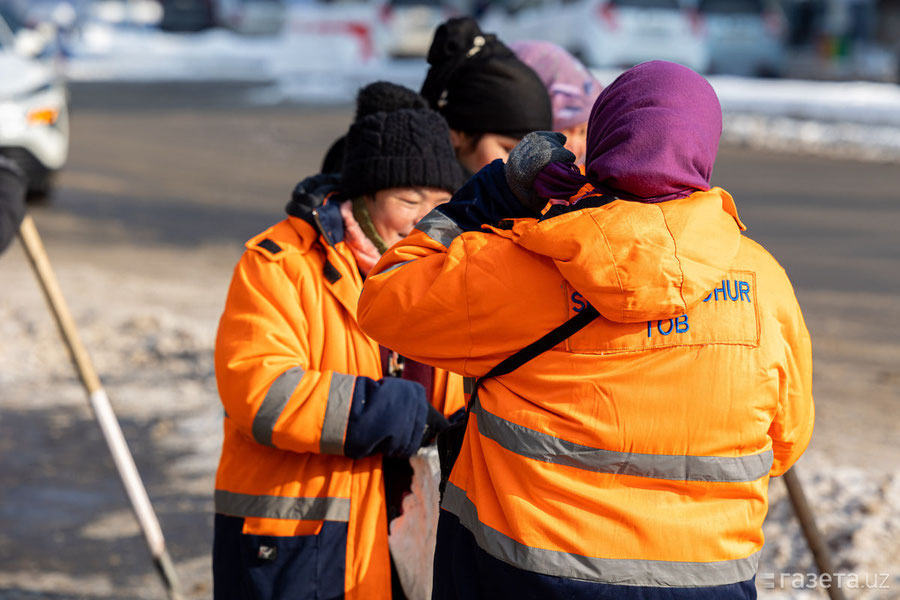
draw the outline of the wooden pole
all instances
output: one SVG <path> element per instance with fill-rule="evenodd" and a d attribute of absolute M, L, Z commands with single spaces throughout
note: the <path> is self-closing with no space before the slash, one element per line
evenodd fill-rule
<path fill-rule="evenodd" d="M 815 520 L 796 472 L 796 467 L 792 467 L 782 477 L 786 486 L 789 498 L 820 574 L 830 574 L 832 584 L 826 589 L 831 600 L 845 600 L 842 589 L 834 583 L 838 580 L 834 575 L 834 569 L 828 548 L 816 524 Z"/>
<path fill-rule="evenodd" d="M 156 568 L 171 600 L 180 600 L 176 571 L 166 548 L 162 531 L 115 414 L 86 349 L 82 342 L 51 265 L 45 249 L 32 218 L 26 214 L 18 232 L 28 258 L 38 279 L 74 365 L 87 393 L 94 415 L 101 429 L 130 502 L 151 553 Z"/>

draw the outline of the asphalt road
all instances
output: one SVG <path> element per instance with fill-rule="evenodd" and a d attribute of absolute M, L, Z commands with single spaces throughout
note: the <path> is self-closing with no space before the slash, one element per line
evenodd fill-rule
<path fill-rule="evenodd" d="M 106 238 L 113 231 L 142 243 L 183 246 L 244 240 L 279 216 L 293 186 L 300 178 L 317 170 L 326 147 L 344 131 L 352 114 L 351 107 L 247 107 L 243 99 L 251 90 L 241 85 L 82 85 L 73 89 L 71 159 L 51 206 L 37 209 L 41 219 L 71 218 L 80 225 L 72 231 L 54 231 L 59 236 Z M 897 264 L 900 257 L 900 170 L 896 165 L 845 161 L 757 152 L 728 147 L 721 149 L 712 181 L 734 194 L 742 217 L 749 228 L 748 234 L 768 248 L 785 267 L 798 289 L 893 294 L 900 292 Z"/>
<path fill-rule="evenodd" d="M 31 208 L 58 270 L 86 262 L 100 272 L 166 283 L 140 301 L 167 303 L 166 288 L 174 282 L 211 288 L 215 301 L 180 302 L 178 312 L 215 320 L 233 266 L 245 240 L 280 218 L 295 182 L 316 171 L 327 146 L 347 128 L 352 107 L 247 106 L 245 86 L 224 85 L 92 85 L 73 88 L 71 159 L 52 200 Z M 835 463 L 867 463 L 876 468 L 894 468 L 898 461 L 896 421 L 900 366 L 896 327 L 900 320 L 900 170 L 897 166 L 770 154 L 730 147 L 721 149 L 713 181 L 733 193 L 748 233 L 777 256 L 794 283 L 814 341 L 819 430 L 812 446 Z M 89 414 L 71 408 L 26 413 L 6 412 L 0 422 L 0 573 L 40 568 L 74 583 L 70 594 L 38 594 L 12 576 L 0 577 L 0 598 L 129 598 L 83 579 L 89 573 L 111 573 L 112 586 L 143 577 L 152 591 L 155 577 L 142 557 L 142 542 L 129 523 L 107 523 L 108 528 L 131 529 L 129 538 L 76 539 L 77 525 L 98 512 L 121 508 L 125 502 Z M 211 528 L 211 487 L 174 491 L 166 482 L 166 465 L 181 458 L 179 452 L 157 442 L 172 427 L 163 419 L 125 420 L 122 425 L 155 502 L 176 562 L 207 570 Z M 209 588 L 195 582 L 192 597 L 206 597 Z M 122 286 L 122 298 L 129 299 L 130 287 Z M 65 512 L 52 509 L 65 499 Z M 12 251 L 6 261 L 19 260 Z"/>

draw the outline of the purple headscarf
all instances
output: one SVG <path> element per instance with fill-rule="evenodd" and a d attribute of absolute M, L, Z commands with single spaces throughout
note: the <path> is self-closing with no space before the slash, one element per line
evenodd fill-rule
<path fill-rule="evenodd" d="M 561 131 L 587 122 L 593 105 L 603 87 L 584 65 L 562 47 L 547 41 L 518 41 L 508 45 L 521 60 L 536 72 L 546 87 L 552 102 L 554 131 Z"/>
<path fill-rule="evenodd" d="M 625 199 L 649 202 L 659 202 L 685 197 L 698 190 L 708 190 L 722 128 L 721 108 L 714 90 L 702 76 L 684 66 L 664 61 L 650 61 L 627 70 L 602 92 L 594 105 L 588 125 L 586 171 L 584 176 L 570 163 L 551 163 L 537 178 L 534 189 L 545 198 L 572 198 L 584 184 L 591 184 L 600 191 Z"/>

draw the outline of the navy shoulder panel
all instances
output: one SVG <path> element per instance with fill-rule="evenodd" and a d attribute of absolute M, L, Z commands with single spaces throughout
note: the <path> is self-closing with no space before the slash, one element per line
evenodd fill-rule
<path fill-rule="evenodd" d="M 257 243 L 257 247 L 258 246 L 266 250 L 270 253 L 274 255 L 280 253 L 283 249 L 278 244 L 269 238 L 266 238 Z"/>

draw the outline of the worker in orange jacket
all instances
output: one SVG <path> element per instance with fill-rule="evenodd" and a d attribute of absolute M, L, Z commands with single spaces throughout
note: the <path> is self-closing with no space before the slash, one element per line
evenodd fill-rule
<path fill-rule="evenodd" d="M 408 363 L 401 374 L 401 359 L 366 336 L 356 323 L 356 306 L 364 278 L 386 247 L 405 236 L 420 217 L 448 198 L 462 180 L 444 119 L 425 107 L 365 114 L 349 128 L 342 174 L 312 176 L 297 185 L 284 220 L 249 240 L 234 273 L 216 341 L 215 364 L 219 393 L 225 409 L 223 447 L 215 483 L 214 598 L 338 598 L 380 600 L 403 596 L 402 590 L 392 589 L 384 469 L 388 459 L 409 457 L 448 423 L 446 418 L 463 406 L 462 379 L 443 371 Z"/>
<path fill-rule="evenodd" d="M 769 477 L 783 474 L 808 446 L 813 426 L 810 340 L 788 277 L 772 256 L 745 235 L 732 196 L 709 183 L 721 131 L 721 110 L 714 92 L 703 77 L 677 64 L 655 61 L 627 70 L 599 96 L 590 116 L 585 174 L 576 169 L 559 133 L 531 133 L 514 149 L 505 165 L 498 160 L 483 169 L 446 203 L 424 218 L 409 237 L 386 254 L 369 277 L 359 303 L 359 323 L 370 336 L 410 357 L 475 378 L 584 310 L 597 310 L 599 316 L 566 340 L 505 375 L 484 380 L 471 404 L 464 440 L 443 495 L 435 559 L 434 598 L 755 599 L 754 577 L 761 548 Z M 547 198 L 555 203 L 541 213 Z"/>

